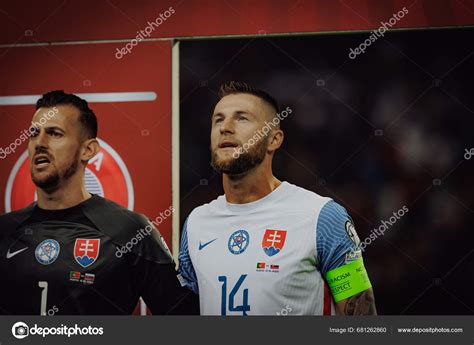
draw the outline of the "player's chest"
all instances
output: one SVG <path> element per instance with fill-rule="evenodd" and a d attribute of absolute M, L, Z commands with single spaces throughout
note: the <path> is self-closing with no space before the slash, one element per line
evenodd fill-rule
<path fill-rule="evenodd" d="M 316 235 L 314 223 L 310 220 L 280 217 L 263 217 L 258 219 L 233 219 L 209 224 L 195 228 L 188 229 L 188 244 L 194 266 L 199 274 L 212 276 L 226 270 L 244 271 L 250 274 L 256 274 L 273 275 L 275 279 L 279 276 L 285 276 L 299 270 L 306 269 L 305 265 L 314 265 Z"/>
<path fill-rule="evenodd" d="M 71 228 L 39 229 L 33 226 L 21 229 L 21 233 L 6 240 L 2 245 L 3 252 L 0 258 L 0 269 L 6 274 L 14 275 L 16 282 L 37 280 L 42 281 L 56 281 L 64 285 L 75 284 L 89 285 L 96 284 L 101 275 L 100 271 L 116 271 L 116 262 L 106 259 L 114 257 L 115 245 L 98 231 L 84 227 Z"/>

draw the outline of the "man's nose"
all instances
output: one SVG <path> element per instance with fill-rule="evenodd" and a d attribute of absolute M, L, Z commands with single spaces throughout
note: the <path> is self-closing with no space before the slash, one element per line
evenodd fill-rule
<path fill-rule="evenodd" d="M 234 133 L 234 123 L 231 117 L 224 119 L 221 124 L 220 129 L 221 134 L 228 133 Z"/>
<path fill-rule="evenodd" d="M 45 132 L 40 130 L 39 133 L 35 139 L 35 150 L 36 152 L 45 150 L 48 146 L 48 140 L 47 136 Z"/>

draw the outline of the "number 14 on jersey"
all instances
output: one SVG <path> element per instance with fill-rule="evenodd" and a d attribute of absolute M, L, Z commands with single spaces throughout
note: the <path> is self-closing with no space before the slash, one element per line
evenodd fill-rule
<path fill-rule="evenodd" d="M 228 295 L 227 294 L 228 276 L 219 276 L 218 279 L 222 284 L 221 303 L 221 315 L 227 315 L 227 312 L 242 312 L 242 315 L 248 315 L 247 312 L 250 311 L 250 306 L 248 303 L 248 289 L 244 289 L 239 292 L 242 284 L 247 276 L 246 274 L 240 276 L 240 277 Z M 242 305 L 235 305 L 235 301 L 236 295 L 242 293 Z"/>

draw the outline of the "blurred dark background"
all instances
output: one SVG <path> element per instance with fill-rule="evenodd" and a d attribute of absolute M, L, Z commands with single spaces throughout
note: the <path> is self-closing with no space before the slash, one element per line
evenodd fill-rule
<path fill-rule="evenodd" d="M 474 298 L 472 292 L 474 277 L 474 158 L 465 160 L 466 149 L 474 148 L 474 96 L 472 87 L 474 72 L 474 30 L 470 28 L 387 32 L 353 60 L 348 57 L 349 49 L 357 47 L 369 36 L 371 32 L 327 34 L 300 36 L 180 41 L 180 94 L 181 102 L 180 155 L 181 225 L 193 208 L 210 201 L 223 193 L 220 176 L 211 171 L 209 149 L 210 117 L 217 99 L 217 90 L 222 82 L 233 80 L 245 81 L 270 92 L 279 102 L 282 109 L 289 106 L 294 112 L 281 123 L 286 136 L 284 144 L 274 159 L 274 174 L 279 178 L 333 199 L 343 205 L 353 217 L 361 241 L 406 204 L 409 211 L 380 237 L 366 247 L 364 258 L 374 289 L 379 314 L 474 314 Z"/>

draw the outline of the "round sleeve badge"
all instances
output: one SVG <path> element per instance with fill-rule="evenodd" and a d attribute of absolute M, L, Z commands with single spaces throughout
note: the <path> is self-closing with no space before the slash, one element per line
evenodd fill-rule
<path fill-rule="evenodd" d="M 360 240 L 355 230 L 354 224 L 350 221 L 346 221 L 345 224 L 345 229 L 347 234 L 352 242 L 357 246 L 360 244 Z"/>

